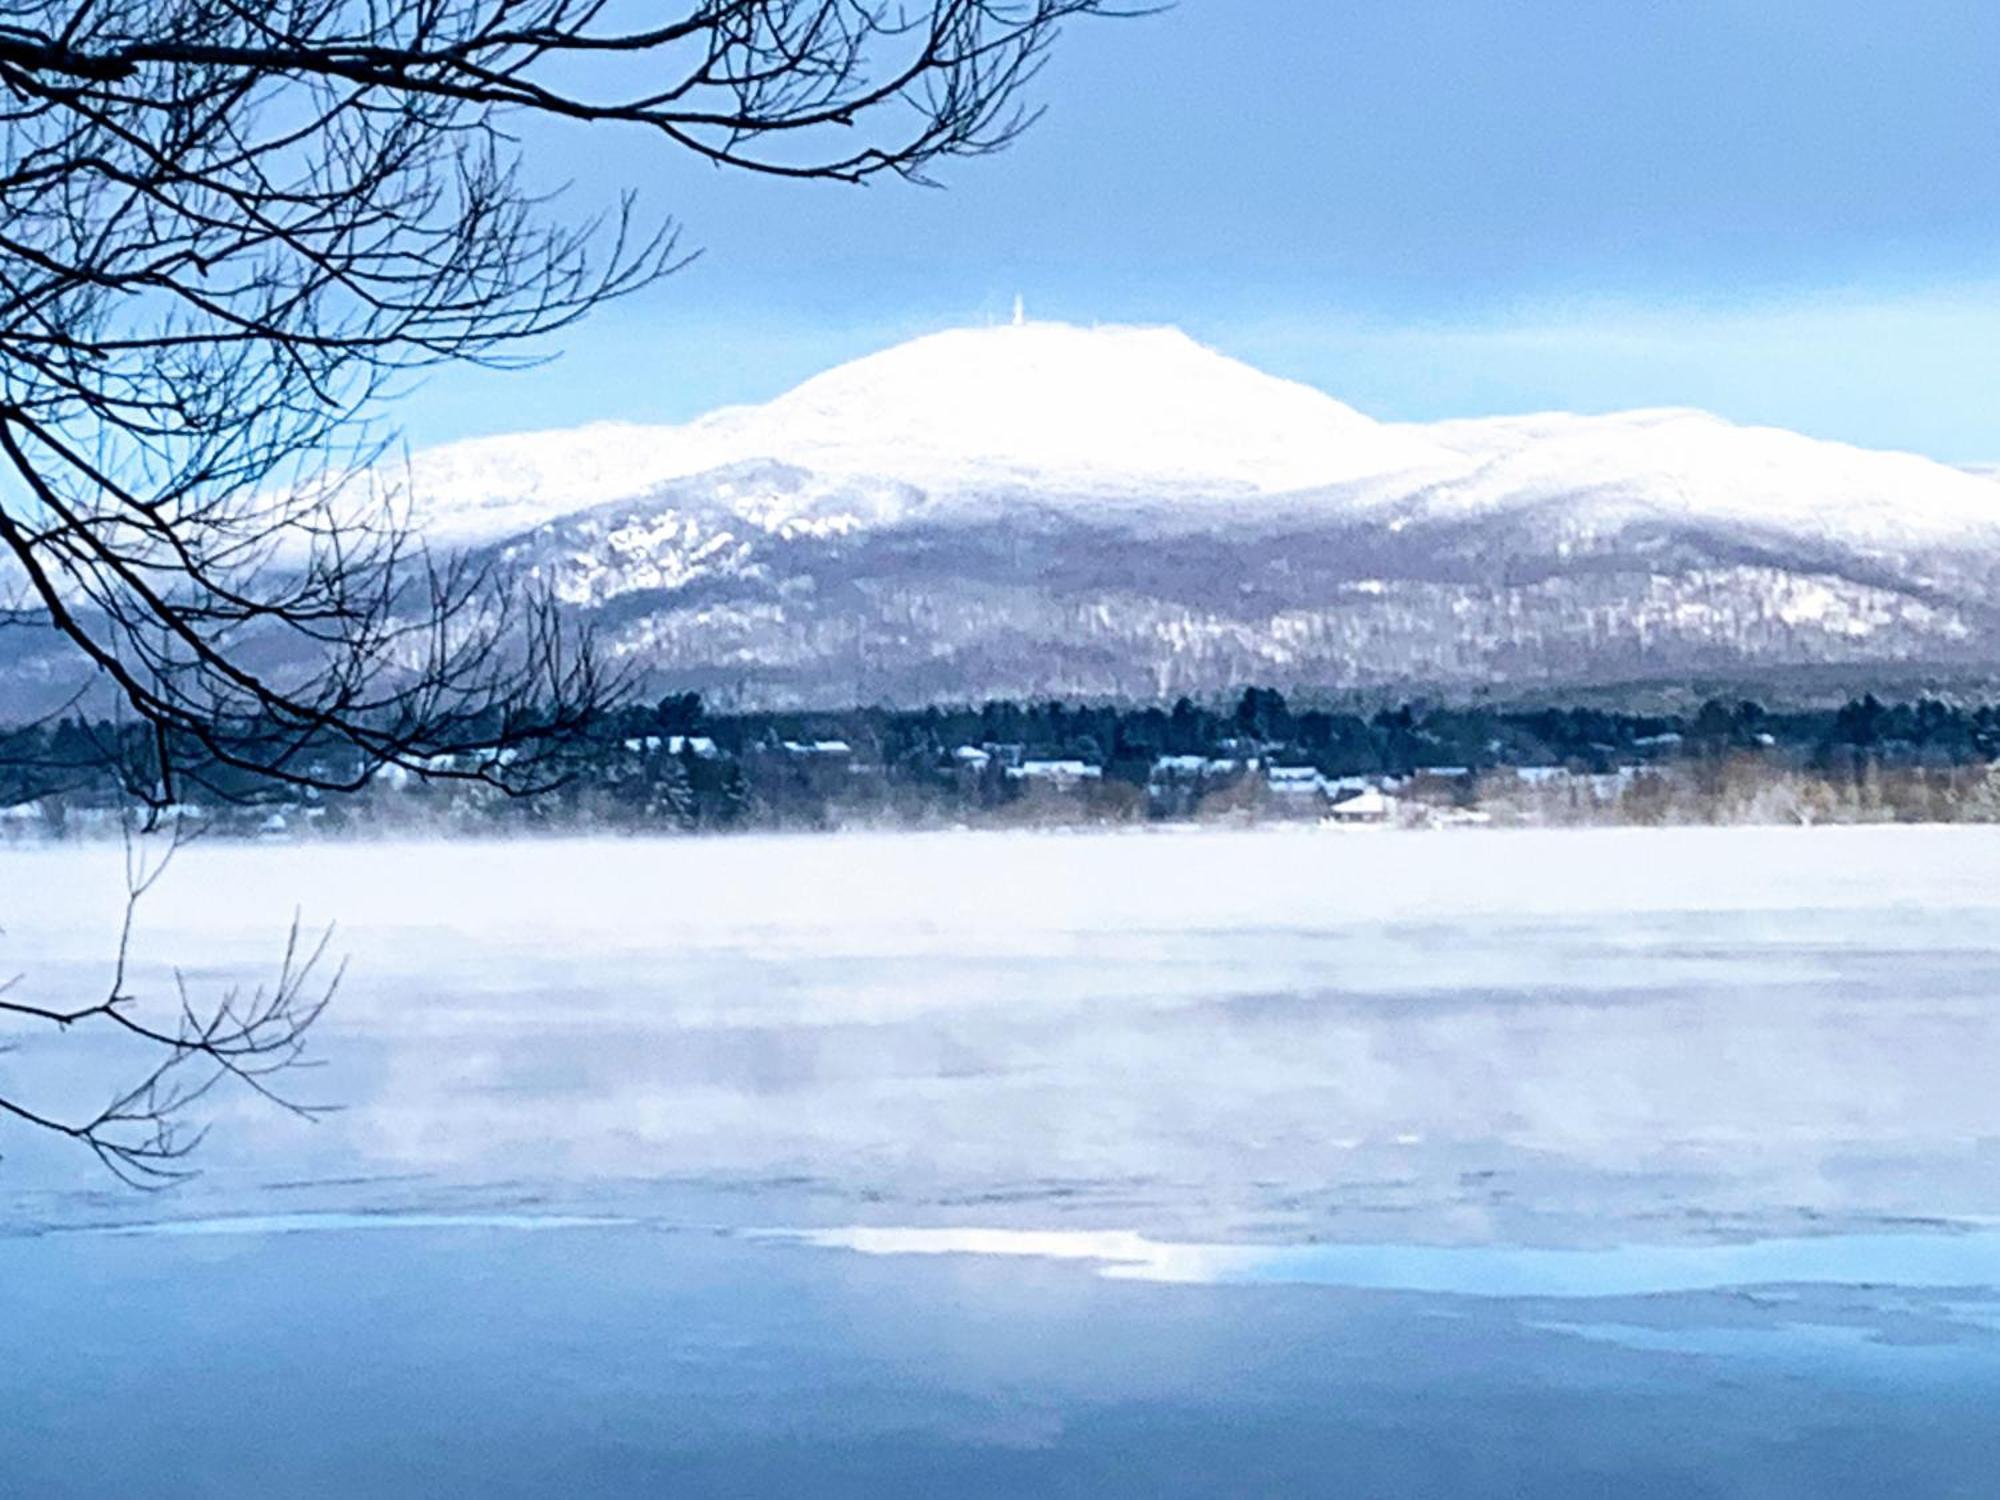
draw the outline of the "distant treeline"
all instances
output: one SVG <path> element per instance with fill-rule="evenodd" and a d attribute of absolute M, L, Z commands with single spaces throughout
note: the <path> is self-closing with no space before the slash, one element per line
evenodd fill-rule
<path fill-rule="evenodd" d="M 1884 816 L 1939 816 L 1972 788 L 1989 789 L 1988 769 L 2000 756 L 2000 704 L 1855 699 L 1834 710 L 1768 710 L 1751 701 L 1710 701 L 1693 713 L 1630 713 L 1590 707 L 1511 708 L 1412 703 L 1366 715 L 1295 706 L 1274 689 L 1251 687 L 1223 706 L 1182 700 L 1169 707 L 1016 702 L 916 709 L 865 707 L 835 712 L 712 713 L 692 693 L 609 710 L 558 748 L 549 789 L 522 799 L 465 777 L 478 763 L 445 757 L 424 766 L 382 768 L 354 795 L 317 794 L 210 769 L 174 800 L 230 826 L 289 832 L 303 820 L 329 828 L 415 822 L 706 829 L 1054 818 L 1084 820 L 1324 812 L 1367 787 L 1419 800 L 1547 817 L 1566 788 L 1569 806 L 1609 819 L 1699 807 L 1702 797 L 1755 796 L 1781 783 L 1799 794 L 1774 815 L 1843 816 L 1842 807 L 1877 807 Z M 99 821 L 149 778 L 153 738 L 110 723 L 68 719 L 0 734 L 0 805 L 12 826 L 59 829 Z M 331 750 L 312 764 L 320 774 L 359 773 Z"/>
<path fill-rule="evenodd" d="M 1870 694 L 1836 709 L 1768 711 L 1753 701 L 1709 701 L 1693 714 L 1638 714 L 1579 707 L 1522 709 L 1407 704 L 1368 715 L 1293 708 L 1277 690 L 1250 686 L 1230 707 L 1205 706 L 1183 698 L 1170 708 L 995 702 L 976 707 L 704 716 L 694 695 L 621 712 L 615 735 L 698 730 L 735 754 L 762 744 L 841 739 L 885 765 L 914 761 L 960 745 L 1019 744 L 1035 757 L 1075 757 L 1103 766 L 1106 775 L 1143 783 L 1157 756 L 1222 756 L 1250 747 L 1335 776 L 1400 775 L 1437 767 L 1490 768 L 1546 765 L 1604 772 L 1636 760 L 1700 758 L 1735 751 L 1779 750 L 1793 759 L 1831 770 L 1866 763 L 1949 766 L 2000 760 L 2000 704 L 1961 704 L 1932 699 L 1886 705 Z"/>

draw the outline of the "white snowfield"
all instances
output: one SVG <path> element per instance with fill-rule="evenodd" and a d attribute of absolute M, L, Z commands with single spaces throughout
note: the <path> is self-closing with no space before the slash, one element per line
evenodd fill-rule
<path fill-rule="evenodd" d="M 427 534 L 440 545 L 494 542 L 595 504 L 640 497 L 670 482 L 757 462 L 784 464 L 822 478 L 767 495 L 756 479 L 725 478 L 710 499 L 769 529 L 774 509 L 791 523 L 876 524 L 1016 498 L 1112 514 L 1139 502 L 1202 522 L 1294 512 L 1301 520 L 1444 519 L 1555 510 L 1570 530 L 1622 525 L 1637 519 L 1741 526 L 1876 548 L 2000 545 L 2000 490 L 1990 473 L 1732 423 L 1697 410 L 1663 409 L 1590 416 L 1560 413 L 1424 424 L 1381 423 L 1313 388 L 1268 376 L 1170 329 L 1029 324 L 936 333 L 835 368 L 765 405 L 722 409 L 680 427 L 609 424 L 464 442 L 418 454 L 406 477 Z M 852 482 L 867 481 L 874 502 L 855 515 Z"/>
<path fill-rule="evenodd" d="M 1783 429 L 1740 425 L 1691 409 L 1650 409 L 1592 417 L 1565 413 L 1437 423 L 1423 429 L 1433 440 L 1479 463 L 1477 468 L 1449 479 L 1432 506 L 1476 515 L 1568 497 L 1586 499 L 1605 512 L 1641 512 L 1705 523 L 1730 523 L 1863 544 L 1991 545 L 2000 538 L 2000 495 L 1990 480 L 1914 454 L 1873 450 L 1806 437 Z"/>

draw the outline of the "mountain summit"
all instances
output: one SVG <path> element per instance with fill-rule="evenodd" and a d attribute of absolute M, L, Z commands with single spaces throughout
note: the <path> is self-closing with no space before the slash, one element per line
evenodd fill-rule
<path fill-rule="evenodd" d="M 1275 493 L 1449 461 L 1415 430 L 1385 426 L 1309 386 L 1274 378 L 1207 348 L 1176 329 L 1022 324 L 926 336 L 818 376 L 766 407 L 722 413 L 694 425 L 706 436 L 722 437 L 743 456 L 771 457 L 825 469 L 886 475 L 945 488 L 986 483 Z"/>
<path fill-rule="evenodd" d="M 837 367 L 765 405 L 725 408 L 681 427 L 611 424 L 458 443 L 418 455 L 411 474 L 415 495 L 433 539 L 454 544 L 520 530 L 591 503 L 633 496 L 660 484 L 724 466 L 764 459 L 823 473 L 890 478 L 938 495 L 1020 488 L 1201 501 L 1288 491 L 1454 465 L 1458 457 L 1430 443 L 1421 429 L 1380 424 L 1312 387 L 1271 377 L 1171 329 L 1031 322 L 929 335 Z"/>

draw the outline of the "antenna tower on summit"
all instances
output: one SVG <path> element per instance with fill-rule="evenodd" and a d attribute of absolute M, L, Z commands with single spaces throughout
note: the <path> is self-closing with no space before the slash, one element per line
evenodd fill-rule
<path fill-rule="evenodd" d="M 1012 323 L 1016 327 L 1024 326 L 1026 321 L 1024 300 L 1023 296 L 1017 293 L 1014 303 Z"/>

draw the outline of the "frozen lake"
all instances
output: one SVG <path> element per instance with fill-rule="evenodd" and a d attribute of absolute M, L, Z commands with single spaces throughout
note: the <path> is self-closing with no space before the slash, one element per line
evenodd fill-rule
<path fill-rule="evenodd" d="M 1440 834 L 1257 832 L 191 847 L 142 910 L 132 988 L 155 996 L 177 966 L 199 993 L 270 971 L 292 911 L 333 923 L 350 971 L 297 1090 L 342 1109 L 309 1125 L 233 1096 L 221 1104 L 199 1180 L 150 1198 L 120 1190 L 74 1149 L 0 1130 L 0 1461 L 27 1493 L 687 1493 L 1984 1494 L 2000 1445 L 1986 1416 L 2000 1378 L 2000 838 L 1976 827 Z M 102 984 L 121 899 L 115 848 L 0 851 L 6 965 L 40 1001 L 81 1000 Z M 11 1033 L 0 1088 L 56 1106 L 94 1082 L 95 1042 Z"/>

